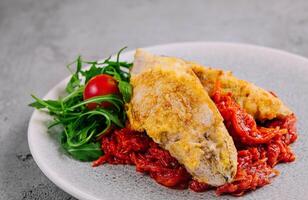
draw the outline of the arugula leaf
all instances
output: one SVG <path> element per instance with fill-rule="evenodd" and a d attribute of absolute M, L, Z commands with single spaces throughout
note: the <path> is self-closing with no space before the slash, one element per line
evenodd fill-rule
<path fill-rule="evenodd" d="M 113 104 L 114 107 L 119 111 L 123 105 L 123 101 L 117 96 L 112 94 L 107 95 L 94 97 L 93 97 L 89 99 L 83 101 L 68 108 L 69 109 L 71 110 L 90 103 L 95 103 L 108 102 L 112 104 Z"/>
<path fill-rule="evenodd" d="M 92 143 L 84 144 L 80 146 L 76 147 L 69 146 L 68 144 L 64 144 L 63 146 L 70 155 L 75 159 L 83 161 L 93 161 L 97 159 L 101 156 L 103 155 L 103 153 L 100 147 L 100 145 L 97 141 L 97 143 Z"/>
<path fill-rule="evenodd" d="M 70 124 L 71 126 L 70 126 L 66 129 L 64 129 L 64 133 L 66 134 L 67 140 L 67 144 L 71 147 L 77 147 L 82 145 L 88 142 L 96 132 L 95 127 L 97 124 L 94 122 L 88 126 L 84 128 L 79 130 L 78 128 L 73 126 L 76 124 Z"/>
<path fill-rule="evenodd" d="M 132 94 L 133 91 L 132 86 L 130 83 L 124 81 L 120 81 L 118 85 L 120 91 L 123 97 L 123 99 L 127 104 L 130 101 Z"/>
<path fill-rule="evenodd" d="M 76 87 L 80 86 L 80 83 L 79 74 L 81 70 L 82 66 L 82 60 L 81 56 L 78 56 L 77 60 L 71 64 L 76 62 L 77 63 L 76 72 L 72 74 L 72 76 L 66 87 L 66 91 L 69 93 L 73 92 Z M 71 63 L 70 65 L 67 66 L 68 69 L 72 72 L 70 69 L 70 68 Z"/>
<path fill-rule="evenodd" d="M 124 47 L 118 51 L 116 58 L 116 62 L 119 63 L 120 55 L 122 52 L 123 51 L 128 47 Z"/>
<path fill-rule="evenodd" d="M 53 100 L 46 100 L 42 101 L 36 101 L 32 103 L 31 103 L 28 105 L 37 109 L 41 109 L 47 107 L 58 108 L 60 109 L 61 107 L 61 103 L 60 105 L 59 101 Z M 32 96 L 32 97 L 38 99 L 38 98 L 33 95 Z"/>
<path fill-rule="evenodd" d="M 29 104 L 29 106 L 39 109 L 46 108 L 50 110 L 54 110 L 52 111 L 55 112 L 61 111 L 61 103 L 59 101 L 53 100 L 44 100 L 40 99 L 33 95 L 31 95 L 36 101 L 34 102 Z"/>
<path fill-rule="evenodd" d="M 120 60 L 120 54 L 126 48 L 122 48 L 118 53 L 116 57 L 116 61 L 111 61 L 110 57 L 103 62 L 91 61 L 85 61 L 80 56 L 72 63 L 67 66 L 72 75 L 66 87 L 67 95 L 57 100 L 44 100 L 32 95 L 32 96 L 35 101 L 28 105 L 37 109 L 44 109 L 48 110 L 50 115 L 54 116 L 54 121 L 50 124 L 48 128 L 59 125 L 64 128 L 61 136 L 61 145 L 73 158 L 84 161 L 91 161 L 96 159 L 103 154 L 99 144 L 96 142 L 97 138 L 104 134 L 112 127 L 124 127 L 126 119 L 126 115 L 124 107 L 125 103 L 130 101 L 132 93 L 132 87 L 129 82 L 130 80 L 130 75 L 129 70 L 133 64 L 121 61 Z M 85 84 L 93 77 L 100 74 L 107 74 L 112 76 L 118 83 L 118 85 L 121 95 L 107 95 L 94 97 L 90 99 L 84 100 L 83 95 Z M 89 111 L 86 105 L 89 103 L 100 103 L 102 102 L 108 102 L 113 106 L 106 108 L 97 108 Z M 89 64 L 92 66 L 87 70 L 82 70 L 82 64 Z M 74 73 L 71 68 L 72 64 L 76 64 L 76 69 Z"/>
<path fill-rule="evenodd" d="M 102 74 L 102 68 L 97 67 L 97 65 L 96 64 L 92 64 L 89 70 L 85 71 L 81 71 L 81 73 L 85 78 L 85 83 L 86 83 L 93 77 L 97 75 Z"/>

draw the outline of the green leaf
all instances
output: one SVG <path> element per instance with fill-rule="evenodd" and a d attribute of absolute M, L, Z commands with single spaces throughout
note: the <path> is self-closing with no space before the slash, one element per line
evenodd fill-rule
<path fill-rule="evenodd" d="M 128 47 L 123 47 L 122 50 L 121 48 L 117 54 L 116 62 L 119 63 L 120 55 L 122 52 L 123 51 Z"/>
<path fill-rule="evenodd" d="M 85 71 L 81 71 L 81 73 L 85 78 L 85 83 L 86 83 L 93 77 L 97 75 L 102 74 L 102 69 L 101 67 L 97 67 L 96 62 L 92 64 L 89 70 Z"/>
<path fill-rule="evenodd" d="M 67 143 L 63 145 L 63 146 L 70 155 L 75 159 L 83 161 L 92 161 L 98 159 L 99 157 L 103 155 L 103 153 L 102 151 L 99 143 L 90 143 L 84 144 L 80 146 L 76 147 L 72 147 L 67 144 Z"/>
<path fill-rule="evenodd" d="M 113 76 L 114 79 L 119 82 L 122 81 L 122 77 L 120 73 L 118 73 L 116 69 L 110 66 L 108 66 L 105 68 L 104 69 L 103 73 Z"/>
<path fill-rule="evenodd" d="M 82 65 L 82 60 L 81 56 L 78 56 L 77 61 L 77 69 L 76 73 L 79 73 L 81 71 Z"/>
<path fill-rule="evenodd" d="M 85 61 L 80 56 L 72 63 L 67 66 L 72 75 L 66 87 L 67 95 L 56 100 L 44 100 L 32 95 L 35 101 L 28 105 L 37 109 L 47 109 L 54 119 L 50 124 L 49 127 L 58 126 L 62 127 L 63 131 L 61 140 L 61 144 L 66 151 L 76 159 L 84 161 L 89 161 L 97 159 L 102 153 L 100 146 L 96 141 L 97 137 L 105 133 L 111 126 L 124 127 L 126 119 L 126 115 L 124 107 L 124 103 L 130 100 L 132 93 L 132 86 L 129 84 L 130 76 L 129 70 L 133 64 L 131 63 L 120 61 L 120 54 L 126 48 L 122 48 L 118 53 L 115 61 L 111 61 L 110 57 L 103 62 L 91 61 Z M 107 95 L 95 97 L 85 100 L 83 98 L 83 94 L 86 83 L 93 77 L 100 74 L 107 74 L 112 76 L 118 83 L 118 85 L 121 95 Z M 114 105 L 107 108 L 102 108 L 98 107 L 93 110 L 89 110 L 86 105 L 89 103 L 100 103 L 103 102 L 108 102 Z M 87 70 L 83 70 L 82 68 L 84 64 L 88 64 L 92 66 Z M 69 67 L 75 63 L 75 70 L 73 70 Z"/>
<path fill-rule="evenodd" d="M 33 107 L 37 109 L 41 109 L 46 107 L 40 103 L 36 101 L 31 103 L 27 106 Z"/>
<path fill-rule="evenodd" d="M 74 91 L 63 98 L 61 99 L 63 103 L 67 103 L 69 101 L 74 101 L 79 100 L 80 102 L 83 98 L 83 96 L 84 86 L 80 86 L 79 88 Z"/>
<path fill-rule="evenodd" d="M 108 102 L 112 104 L 119 110 L 121 109 L 121 106 L 123 106 L 123 102 L 118 96 L 114 95 L 110 94 L 112 95 L 108 95 L 93 97 L 91 98 L 83 101 L 69 108 L 71 110 L 81 106 L 85 105 L 89 103 L 95 103 Z"/>
<path fill-rule="evenodd" d="M 66 87 L 66 91 L 69 93 L 72 93 L 76 87 L 78 87 L 80 85 L 80 81 L 78 76 L 77 74 L 73 74 L 71 78 Z"/>
<path fill-rule="evenodd" d="M 67 137 L 67 144 L 71 147 L 77 147 L 82 145 L 88 142 L 92 138 L 96 131 L 95 129 L 98 124 L 95 121 L 91 124 L 83 128 L 79 128 L 79 124 L 76 120 L 76 123 L 72 124 L 69 125 L 67 129 L 64 129 L 64 131 Z"/>
<path fill-rule="evenodd" d="M 118 85 L 120 91 L 123 97 L 123 99 L 127 104 L 130 100 L 132 95 L 133 89 L 131 84 L 127 82 L 123 81 L 120 81 Z"/>
<path fill-rule="evenodd" d="M 118 61 L 120 62 L 113 61 L 109 61 L 109 60 L 104 63 L 107 64 L 110 66 L 118 66 L 126 68 L 128 68 L 128 69 L 132 67 L 133 65 L 133 63 L 124 62 L 122 61 L 123 62 Z"/>
<path fill-rule="evenodd" d="M 77 63 L 76 66 L 76 72 L 72 74 L 72 76 L 66 87 L 66 91 L 69 93 L 72 93 L 75 89 L 76 88 L 81 85 L 80 84 L 79 74 L 81 70 L 82 66 L 82 60 L 81 56 L 78 56 L 77 60 L 74 62 L 72 64 Z M 72 72 L 70 69 L 70 68 L 71 63 L 70 65 L 67 66 L 68 69 Z"/>
<path fill-rule="evenodd" d="M 89 113 L 90 114 L 89 117 L 96 115 L 100 115 L 105 117 L 107 121 L 109 120 L 113 122 L 113 123 L 119 127 L 124 127 L 123 123 L 119 120 L 118 113 L 116 113 L 114 114 L 109 111 L 105 109 L 100 108 L 102 109 L 92 110 L 94 111 L 89 111 L 87 114 Z"/>
<path fill-rule="evenodd" d="M 37 109 L 47 108 L 48 109 L 53 112 L 60 111 L 61 109 L 61 102 L 57 100 L 44 100 L 37 97 L 33 95 L 31 95 L 36 101 L 32 103 L 31 103 L 28 105 Z"/>

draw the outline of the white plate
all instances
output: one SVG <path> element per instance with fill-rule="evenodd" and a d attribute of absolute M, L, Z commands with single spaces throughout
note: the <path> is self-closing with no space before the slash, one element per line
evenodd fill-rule
<path fill-rule="evenodd" d="M 279 165 L 278 169 L 282 172 L 280 176 L 274 179 L 272 184 L 244 196 L 245 199 L 282 199 L 303 199 L 308 196 L 308 169 L 306 153 L 308 147 L 303 143 L 308 140 L 308 127 L 306 121 L 308 117 L 308 60 L 302 57 L 285 52 L 268 48 L 240 44 L 218 43 L 194 42 L 162 45 L 145 48 L 152 53 L 179 57 L 185 59 L 199 62 L 199 63 L 233 71 L 236 76 L 251 81 L 262 87 L 276 92 L 286 104 L 294 110 L 298 117 L 299 140 L 292 146 L 298 158 L 295 163 Z M 196 193 L 189 190 L 172 190 L 157 184 L 153 179 L 136 172 L 133 166 L 111 165 L 107 164 L 93 169 L 90 163 L 85 163 L 73 160 L 62 152 L 56 139 L 46 131 L 46 122 L 51 119 L 43 112 L 34 111 L 28 127 L 28 139 L 31 152 L 37 164 L 47 177 L 63 190 L 80 199 L 96 200 L 101 199 L 107 200 L 128 199 L 155 199 L 159 200 L 166 199 L 207 199 L 216 197 L 213 191 L 201 193 Z M 54 87 L 44 98 L 57 98 L 64 90 L 67 79 Z M 121 59 L 131 61 L 134 51 L 122 54 Z M 230 199 L 230 196 L 222 196 L 218 199 Z"/>

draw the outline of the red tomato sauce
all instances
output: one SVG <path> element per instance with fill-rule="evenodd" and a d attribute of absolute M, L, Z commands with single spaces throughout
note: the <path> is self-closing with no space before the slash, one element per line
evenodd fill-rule
<path fill-rule="evenodd" d="M 249 191 L 254 190 L 271 182 L 272 177 L 276 176 L 280 173 L 272 167 L 279 163 L 291 162 L 295 160 L 295 156 L 289 145 L 297 139 L 296 124 L 296 116 L 292 114 L 282 119 L 276 119 L 262 123 L 258 123 L 233 100 L 231 94 L 222 95 L 218 90 L 211 96 L 224 119 L 224 122 L 235 143 L 238 153 L 238 159 L 237 174 L 232 182 L 216 188 L 200 182 L 193 180 L 191 176 L 182 165 L 165 150 L 161 148 L 150 138 L 144 133 L 136 132 L 126 128 L 109 133 L 102 138 L 101 142 L 104 155 L 94 162 L 92 166 L 98 166 L 105 163 L 114 164 L 127 164 L 136 166 L 136 171 L 147 174 L 158 183 L 167 187 L 179 189 L 184 189 L 189 188 L 194 191 L 199 192 L 203 192 L 212 189 L 216 189 L 216 195 L 229 194 L 236 196 L 240 196 Z"/>

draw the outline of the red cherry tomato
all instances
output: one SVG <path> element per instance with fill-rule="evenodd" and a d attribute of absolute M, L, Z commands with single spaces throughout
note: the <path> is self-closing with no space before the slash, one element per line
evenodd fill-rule
<path fill-rule="evenodd" d="M 111 94 L 119 94 L 119 91 L 117 82 L 112 76 L 104 74 L 102 74 L 94 77 L 89 80 L 85 87 L 84 93 L 83 94 L 84 100 L 89 99 L 93 97 Z M 87 104 L 88 109 L 94 109 L 98 106 L 103 107 L 107 107 L 111 105 L 111 104 L 107 102 L 103 102 L 99 104 L 97 103 L 91 103 Z"/>

